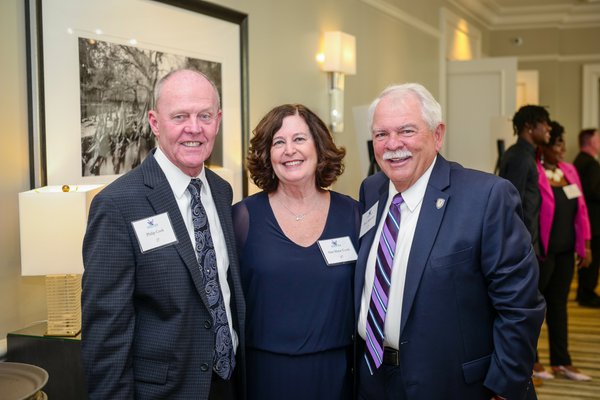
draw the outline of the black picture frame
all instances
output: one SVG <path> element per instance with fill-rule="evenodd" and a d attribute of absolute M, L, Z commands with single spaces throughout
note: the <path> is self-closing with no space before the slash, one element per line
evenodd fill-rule
<path fill-rule="evenodd" d="M 54 78 L 45 67 L 45 45 L 44 28 L 50 18 L 51 12 L 45 13 L 41 7 L 53 7 L 52 2 L 47 0 L 25 0 L 28 92 L 28 106 L 30 182 L 32 188 L 53 184 L 57 184 L 57 171 L 61 168 L 49 168 L 49 158 L 56 157 L 48 145 L 63 139 L 57 129 L 49 129 L 50 125 L 57 126 L 47 121 L 53 116 L 48 110 L 48 106 L 53 107 L 57 100 L 56 95 L 49 99 L 46 82 L 52 82 Z M 202 0 L 128 0 L 116 3 L 118 7 L 129 2 L 131 6 L 142 8 L 153 8 L 159 3 L 168 6 L 162 11 L 169 11 L 174 6 L 173 13 L 182 13 L 187 18 L 204 18 L 214 19 L 214 24 L 225 24 L 227 29 L 237 29 L 238 35 L 236 40 L 239 45 L 238 53 L 239 69 L 235 68 L 239 77 L 239 90 L 237 83 L 234 97 L 239 100 L 239 111 L 235 108 L 235 125 L 239 127 L 239 142 L 229 142 L 237 144 L 232 165 L 236 166 L 232 172 L 233 178 L 234 194 L 239 198 L 248 194 L 247 173 L 245 163 L 249 142 L 249 114 L 248 55 L 248 15 L 241 12 Z M 79 0 L 78 6 L 92 3 L 96 7 L 102 7 L 102 0 Z M 228 111 L 224 109 L 224 125 L 227 125 Z M 81 157 L 71 151 L 65 157 Z M 226 131 L 230 141 L 236 133 Z M 148 24 L 154 29 L 161 29 L 159 24 Z M 87 183 L 83 177 L 80 182 L 61 182 L 64 183 Z M 225 142 L 223 152 L 230 151 Z M 201 54 L 204 49 L 192 49 Z M 220 40 L 216 33 L 213 40 Z M 73 168 L 69 168 L 70 174 Z"/>

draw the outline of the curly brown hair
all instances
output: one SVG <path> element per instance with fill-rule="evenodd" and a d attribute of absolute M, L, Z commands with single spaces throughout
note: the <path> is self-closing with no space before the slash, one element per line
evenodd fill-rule
<path fill-rule="evenodd" d="M 344 170 L 343 159 L 346 153 L 345 148 L 336 146 L 329 130 L 323 121 L 313 112 L 305 106 L 300 104 L 284 104 L 274 108 L 265 115 L 253 131 L 253 136 L 250 141 L 250 146 L 247 158 L 247 164 L 250 176 L 257 186 L 268 193 L 276 191 L 279 181 L 272 168 L 270 153 L 273 137 L 281 127 L 285 117 L 296 115 L 300 116 L 308 126 L 316 147 L 317 156 L 316 185 L 320 188 L 325 188 L 334 183 Z"/>

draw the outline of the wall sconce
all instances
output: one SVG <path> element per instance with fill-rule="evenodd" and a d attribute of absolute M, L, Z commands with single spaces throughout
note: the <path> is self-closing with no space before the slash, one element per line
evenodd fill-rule
<path fill-rule="evenodd" d="M 356 72 L 356 52 L 355 37 L 340 31 L 324 32 L 323 43 L 323 51 L 316 57 L 321 66 L 322 70 L 328 72 L 328 86 L 330 102 L 330 127 L 333 132 L 342 132 L 344 128 L 343 118 L 344 108 L 344 81 L 345 75 L 354 75 Z"/>
<path fill-rule="evenodd" d="M 87 223 L 88 211 L 93 197 L 102 189 L 103 185 L 66 185 L 62 186 L 48 186 L 19 193 L 19 209 L 21 260 L 21 275 L 26 276 L 46 275 L 47 327 L 47 336 L 76 336 L 81 330 L 81 275 L 83 271 L 82 245 Z"/>

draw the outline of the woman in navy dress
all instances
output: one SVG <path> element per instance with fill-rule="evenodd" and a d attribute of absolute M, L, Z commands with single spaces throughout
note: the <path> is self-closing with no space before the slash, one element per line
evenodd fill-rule
<path fill-rule="evenodd" d="M 353 281 L 360 222 L 359 203 L 349 197 L 327 189 L 343 171 L 344 148 L 337 148 L 326 126 L 313 112 L 301 105 L 282 105 L 271 110 L 256 127 L 249 150 L 248 167 L 253 181 L 263 191 L 247 198 L 234 206 L 233 212 L 247 312 L 246 362 L 248 400 L 347 399 L 352 398 L 352 337 L 354 330 L 353 299 Z"/>

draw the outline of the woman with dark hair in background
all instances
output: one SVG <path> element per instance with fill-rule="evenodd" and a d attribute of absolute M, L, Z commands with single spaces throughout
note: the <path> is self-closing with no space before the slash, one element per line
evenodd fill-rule
<path fill-rule="evenodd" d="M 539 186 L 542 199 L 540 214 L 540 242 L 542 246 L 543 254 L 540 258 L 540 274 L 539 289 L 546 301 L 547 306 L 546 319 L 549 340 L 550 360 L 553 374 L 545 371 L 538 359 L 534 368 L 534 375 L 544 379 L 550 379 L 557 375 L 573 380 L 580 381 L 591 380 L 589 376 L 582 373 L 574 367 L 568 349 L 568 327 L 567 304 L 569 291 L 574 272 L 575 256 L 579 268 L 587 267 L 591 261 L 589 242 L 591 235 L 587 208 L 583 197 L 580 179 L 574 166 L 564 162 L 565 144 L 563 137 L 564 129 L 559 123 L 551 121 L 550 143 L 541 146 L 537 166 L 539 174 Z"/>
<path fill-rule="evenodd" d="M 359 203 L 349 197 L 327 189 L 343 171 L 344 148 L 337 148 L 326 125 L 306 106 L 286 104 L 276 107 L 264 116 L 254 131 L 248 155 L 248 168 L 252 179 L 263 191 L 246 198 L 234 206 L 233 213 L 243 286 L 247 307 L 247 391 L 249 400 L 351 399 L 352 336 L 354 331 L 353 281 L 360 222 Z"/>

